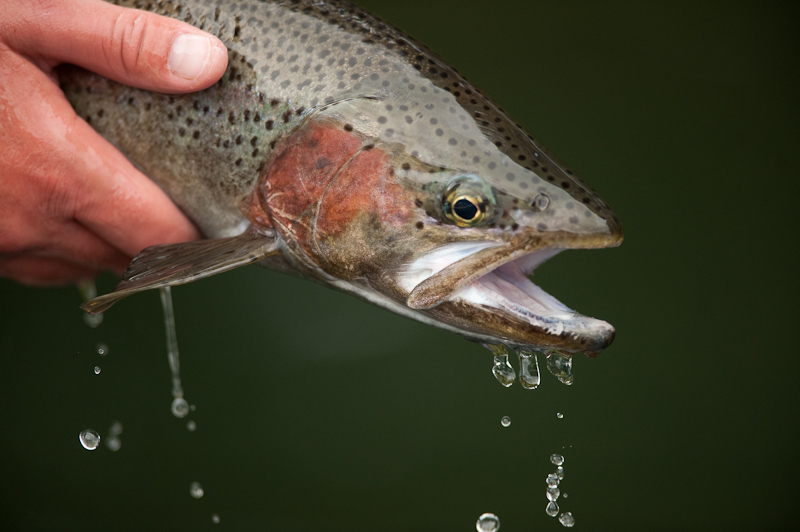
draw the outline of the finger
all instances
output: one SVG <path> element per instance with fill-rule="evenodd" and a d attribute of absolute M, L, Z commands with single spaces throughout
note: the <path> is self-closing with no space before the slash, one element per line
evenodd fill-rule
<path fill-rule="evenodd" d="M 101 272 L 88 268 L 82 267 L 56 259 L 28 256 L 6 257 L 0 256 L 0 277 L 11 278 L 22 284 L 46 286 L 52 286 L 72 284 L 78 281 L 92 279 Z"/>
<path fill-rule="evenodd" d="M 20 58 L 5 56 L 6 66 L 19 75 L 8 77 L 0 86 L 0 106 L 11 110 L 0 124 L 0 139 L 6 159 L 6 170 L 20 172 L 26 179 L 7 182 L 4 186 L 4 194 L 19 198 L 16 205 L 8 206 L 16 210 L 35 209 L 25 220 L 31 228 L 40 226 L 48 220 L 75 221 L 126 256 L 134 257 L 141 249 L 154 244 L 179 242 L 198 238 L 199 234 L 192 224 L 159 187 L 135 168 L 118 150 L 78 117 L 61 92 L 42 72 Z M 19 161 L 19 168 L 9 170 L 13 161 Z"/>
<path fill-rule="evenodd" d="M 13 46 L 28 53 L 50 61 L 73 63 L 125 84 L 145 89 L 169 93 L 194 91 L 208 87 L 221 77 L 227 65 L 227 50 L 219 39 L 184 22 L 139 10 L 120 7 L 98 0 L 87 0 L 69 3 L 42 0 L 35 2 L 23 2 L 26 16 L 19 17 L 12 41 Z"/>

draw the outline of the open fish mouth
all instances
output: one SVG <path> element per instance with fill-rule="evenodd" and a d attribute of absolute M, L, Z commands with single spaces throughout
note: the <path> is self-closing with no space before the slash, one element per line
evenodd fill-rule
<path fill-rule="evenodd" d="M 445 245 L 417 260 L 404 271 L 403 283 L 410 291 L 409 306 L 428 307 L 436 314 L 442 314 L 449 308 L 456 308 L 460 314 L 481 312 L 484 318 L 469 320 L 482 325 L 481 336 L 493 338 L 496 343 L 502 343 L 517 349 L 536 351 L 556 350 L 567 355 L 580 351 L 592 357 L 612 343 L 615 332 L 614 327 L 604 321 L 583 315 L 568 307 L 533 282 L 529 277 L 537 267 L 566 248 L 517 249 L 507 253 L 507 245 L 490 242 L 470 242 Z M 442 309 L 437 312 L 431 301 Z"/>

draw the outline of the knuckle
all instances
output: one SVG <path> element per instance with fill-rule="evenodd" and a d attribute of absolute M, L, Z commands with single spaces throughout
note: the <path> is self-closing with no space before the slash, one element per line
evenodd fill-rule
<path fill-rule="evenodd" d="M 149 31 L 152 24 L 149 14 L 140 11 L 125 9 L 114 16 L 110 29 L 110 33 L 105 52 L 107 62 L 122 70 L 124 74 L 136 74 L 143 66 L 143 57 L 148 45 L 148 38 L 151 32 Z"/>

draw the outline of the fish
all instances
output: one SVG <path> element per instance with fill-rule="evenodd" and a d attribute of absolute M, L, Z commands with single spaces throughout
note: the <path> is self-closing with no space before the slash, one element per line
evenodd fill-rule
<path fill-rule="evenodd" d="M 220 0 L 112 1 L 118 5 L 145 9 L 184 21 L 219 37 L 228 48 L 229 66 L 220 81 L 204 91 L 182 95 L 166 95 L 128 87 L 73 66 L 59 68 L 60 86 L 77 113 L 123 152 L 170 196 L 205 236 L 204 240 L 148 247 L 134 258 L 116 289 L 81 305 L 89 313 L 103 312 L 122 298 L 140 291 L 185 283 L 253 263 L 324 284 L 406 317 L 459 334 L 500 354 L 507 351 L 595 355 L 610 345 L 616 332 L 610 323 L 575 312 L 529 279 L 539 265 L 565 249 L 593 249 L 617 246 L 623 241 L 622 223 L 605 201 L 459 72 L 410 36 L 352 3 L 339 0 L 242 0 L 233 4 Z"/>

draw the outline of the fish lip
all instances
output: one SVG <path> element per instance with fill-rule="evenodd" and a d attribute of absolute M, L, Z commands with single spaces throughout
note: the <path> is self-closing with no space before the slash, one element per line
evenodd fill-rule
<path fill-rule="evenodd" d="M 555 232 L 547 234 L 520 235 L 505 243 L 486 242 L 487 246 L 447 266 L 416 285 L 409 294 L 407 305 L 418 310 L 431 310 L 445 302 L 465 304 L 504 323 L 502 334 L 496 335 L 499 342 L 517 349 L 542 351 L 557 350 L 567 355 L 578 351 L 594 356 L 612 343 L 615 335 L 615 329 L 607 322 L 583 315 L 571 309 L 533 283 L 528 277 L 537 267 L 564 249 L 594 249 L 618 246 L 623 238 L 621 232 L 580 235 Z"/>
<path fill-rule="evenodd" d="M 514 324 L 513 333 L 506 335 L 502 342 L 516 349 L 542 351 L 558 351 L 568 356 L 576 352 L 582 352 L 593 357 L 612 343 L 616 330 L 607 322 L 584 315 L 568 307 L 530 280 L 529 275 L 540 265 L 564 249 L 541 249 L 525 255 L 494 268 L 454 293 L 452 300 L 460 300 L 470 305 L 480 307 L 489 312 L 501 314 L 504 320 Z"/>

